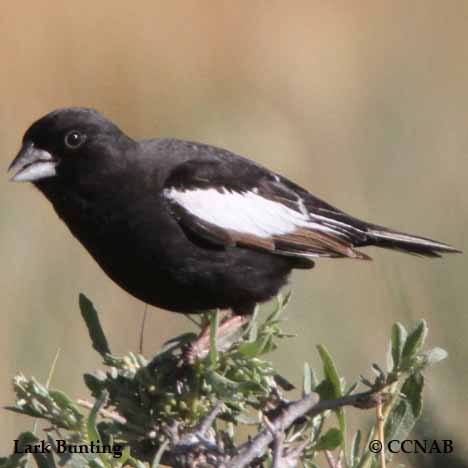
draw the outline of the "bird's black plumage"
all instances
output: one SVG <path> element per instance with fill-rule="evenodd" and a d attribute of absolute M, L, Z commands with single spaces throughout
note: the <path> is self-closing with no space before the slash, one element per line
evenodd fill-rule
<path fill-rule="evenodd" d="M 24 135 L 22 149 L 9 168 L 18 171 L 13 180 L 33 182 L 54 206 L 56 212 L 109 276 L 125 290 L 147 303 L 177 312 L 190 313 L 213 308 L 231 308 L 237 313 L 250 313 L 256 303 L 268 300 L 284 285 L 291 270 L 295 268 L 311 268 L 316 257 L 343 257 L 369 259 L 355 248 L 374 245 L 432 257 L 457 250 L 446 244 L 402 233 L 358 220 L 320 200 L 293 183 L 245 158 L 212 146 L 174 139 L 155 139 L 136 141 L 126 136 L 118 127 L 93 109 L 67 108 L 52 112 L 33 124 Z"/>

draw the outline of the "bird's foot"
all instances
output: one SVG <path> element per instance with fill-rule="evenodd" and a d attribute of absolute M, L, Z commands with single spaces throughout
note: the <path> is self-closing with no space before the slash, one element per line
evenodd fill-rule
<path fill-rule="evenodd" d="M 216 351 L 226 351 L 236 341 L 243 332 L 242 327 L 249 322 L 248 317 L 239 315 L 227 316 L 229 312 L 226 310 L 220 310 L 219 313 L 223 318 L 217 328 L 216 333 Z M 207 323 L 203 328 L 199 336 L 189 346 L 184 355 L 184 360 L 187 362 L 193 362 L 198 359 L 201 359 L 207 356 L 210 351 L 210 337 L 211 323 Z"/>

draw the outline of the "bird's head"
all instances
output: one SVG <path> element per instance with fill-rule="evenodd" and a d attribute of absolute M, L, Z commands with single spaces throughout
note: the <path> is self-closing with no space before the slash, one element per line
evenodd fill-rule
<path fill-rule="evenodd" d="M 33 123 L 24 135 L 21 149 L 9 167 L 9 171 L 15 171 L 11 181 L 22 182 L 32 182 L 41 189 L 46 189 L 48 185 L 55 185 L 59 182 L 74 185 L 84 185 L 103 174 L 112 171 L 116 171 L 126 165 L 125 155 L 134 142 L 128 137 L 114 124 L 95 110 L 84 108 L 64 108 L 52 112 Z"/>

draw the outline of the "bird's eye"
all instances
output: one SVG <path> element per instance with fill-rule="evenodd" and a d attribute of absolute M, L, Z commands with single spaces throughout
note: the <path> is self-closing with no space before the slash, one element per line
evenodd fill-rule
<path fill-rule="evenodd" d="M 78 148 L 84 143 L 85 139 L 85 135 L 75 130 L 71 130 L 73 131 L 68 132 L 65 137 L 65 144 L 68 148 L 72 149 L 76 149 Z"/>

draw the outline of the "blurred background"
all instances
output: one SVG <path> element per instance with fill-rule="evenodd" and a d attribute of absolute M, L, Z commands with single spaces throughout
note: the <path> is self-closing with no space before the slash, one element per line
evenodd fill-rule
<path fill-rule="evenodd" d="M 0 75 L 0 159 L 4 170 L 17 152 L 23 133 L 33 120 L 58 107 L 77 105 L 97 108 L 133 137 L 170 136 L 212 143 L 246 156 L 287 176 L 339 208 L 370 221 L 447 242 L 468 251 L 468 200 L 466 194 L 468 159 L 468 1 L 323 2 L 319 1 L 223 1 L 205 0 L 120 2 L 115 0 L 72 2 L 50 0 L 45 6 L 38 2 L 3 2 L 0 22 L 2 71 Z M 449 359 L 430 370 L 425 395 L 426 408 L 418 431 L 439 438 L 454 439 L 455 459 L 467 460 L 468 371 L 467 259 L 460 254 L 433 261 L 369 248 L 373 262 L 319 260 L 316 270 L 292 274 L 293 298 L 288 311 L 286 329 L 300 336 L 289 343 L 287 358 L 281 351 L 273 356 L 276 365 L 294 382 L 299 382 L 304 360 L 319 368 L 315 345 L 320 342 L 331 349 L 341 371 L 351 380 L 368 372 L 370 362 L 384 363 L 390 326 L 397 320 L 409 325 L 419 318 L 428 319 L 431 344 L 448 349 Z M 86 395 L 81 373 L 100 367 L 100 357 L 91 349 L 78 309 L 78 292 L 85 292 L 97 306 L 114 353 L 137 350 L 144 305 L 115 286 L 58 219 L 49 203 L 29 185 L 9 183 L 5 172 L 0 179 L 0 234 L 2 321 L 0 332 L 0 405 L 12 404 L 11 377 L 19 370 L 44 382 L 57 348 L 62 349 L 52 384 L 78 398 Z M 151 354 L 168 338 L 192 327 L 182 316 L 151 308 L 145 331 L 145 353 Z M 0 455 L 11 452 L 13 437 L 32 426 L 30 420 L 0 409 Z M 411 458 L 410 466 L 456 466 L 454 462 L 420 456 Z"/>

